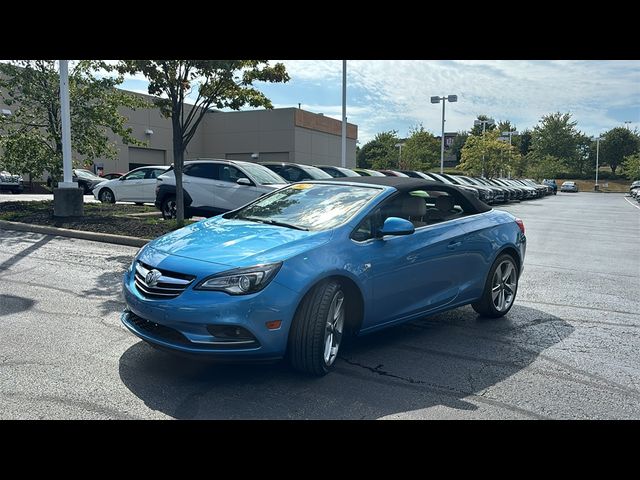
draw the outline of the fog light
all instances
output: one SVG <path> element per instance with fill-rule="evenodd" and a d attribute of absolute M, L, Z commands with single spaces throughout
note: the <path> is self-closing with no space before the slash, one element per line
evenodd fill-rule
<path fill-rule="evenodd" d="M 280 328 L 281 326 L 281 320 L 275 320 L 273 321 L 269 321 L 265 323 L 266 327 L 270 330 L 276 330 Z"/>

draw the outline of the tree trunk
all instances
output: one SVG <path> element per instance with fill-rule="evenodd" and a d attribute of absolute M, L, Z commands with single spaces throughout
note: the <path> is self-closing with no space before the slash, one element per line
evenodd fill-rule
<path fill-rule="evenodd" d="M 174 166 L 174 172 L 176 183 L 176 220 L 178 228 L 184 226 L 184 201 L 182 177 L 184 158 L 184 148 L 182 140 L 182 132 L 178 118 L 174 114 L 173 129 L 173 144 Z"/>
<path fill-rule="evenodd" d="M 615 176 L 616 168 L 617 170 L 617 164 L 610 164 L 610 167 L 614 176 Z"/>

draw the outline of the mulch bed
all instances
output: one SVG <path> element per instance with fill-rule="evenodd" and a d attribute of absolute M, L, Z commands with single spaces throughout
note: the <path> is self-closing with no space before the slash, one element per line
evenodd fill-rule
<path fill-rule="evenodd" d="M 53 218 L 53 202 L 48 201 L 40 202 L 0 202 L 0 219 L 10 221 L 87 231 L 152 239 L 176 229 L 176 221 L 154 217 L 128 217 L 127 214 L 158 211 L 153 207 L 130 205 L 98 204 L 84 204 L 84 217 L 63 218 Z M 192 223 L 185 220 L 185 224 Z"/>

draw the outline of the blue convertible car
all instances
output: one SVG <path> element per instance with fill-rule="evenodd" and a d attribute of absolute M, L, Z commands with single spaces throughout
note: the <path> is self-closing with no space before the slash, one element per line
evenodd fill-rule
<path fill-rule="evenodd" d="M 364 334 L 430 314 L 469 304 L 482 316 L 501 317 L 513 306 L 524 259 L 526 242 L 523 223 L 509 213 L 492 209 L 458 187 L 416 178 L 392 177 L 350 177 L 291 184 L 236 210 L 191 225 L 154 240 L 141 249 L 124 276 L 124 295 L 128 306 L 120 318 L 127 328 L 146 342 L 171 350 L 235 360 L 288 358 L 295 369 L 319 375 L 327 374 L 335 362 L 344 333 Z"/>

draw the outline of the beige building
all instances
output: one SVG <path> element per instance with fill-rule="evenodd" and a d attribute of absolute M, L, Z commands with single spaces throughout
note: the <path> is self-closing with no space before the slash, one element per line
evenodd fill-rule
<path fill-rule="evenodd" d="M 280 108 L 269 110 L 256 110 L 225 112 L 212 110 L 206 114 L 186 150 L 185 159 L 204 158 L 218 158 L 258 162 L 265 161 L 286 161 L 306 164 L 341 165 L 341 121 L 297 108 Z M 137 139 L 147 142 L 147 146 L 141 147 L 122 144 L 119 138 L 115 138 L 119 154 L 117 160 L 95 160 L 95 168 L 102 167 L 105 173 L 116 172 L 124 173 L 141 165 L 170 165 L 173 161 L 171 121 L 164 118 L 156 108 L 134 110 L 122 109 L 121 113 L 129 119 L 128 123 Z M 356 157 L 357 125 L 347 124 L 347 167 L 355 167 Z"/>
<path fill-rule="evenodd" d="M 341 165 L 341 121 L 297 108 L 280 108 L 269 110 L 256 110 L 225 112 L 213 111 L 207 113 L 200 124 L 196 133 L 187 147 L 185 159 L 204 158 L 218 158 L 258 162 L 265 161 L 283 161 L 321 165 Z M 94 163 L 94 171 L 101 167 L 105 173 L 118 172 L 123 173 L 142 165 L 169 165 L 173 162 L 171 121 L 161 115 L 157 108 L 132 110 L 123 108 L 120 113 L 128 118 L 127 126 L 131 127 L 136 138 L 147 143 L 144 147 L 125 145 L 115 136 L 110 137 L 117 142 L 118 156 L 115 160 L 97 159 Z M 347 148 L 346 167 L 356 167 L 357 126 L 349 123 L 347 127 Z M 149 95 L 143 95 L 147 100 L 153 100 Z M 0 105 L 4 111 L 10 108 L 4 105 Z"/>

